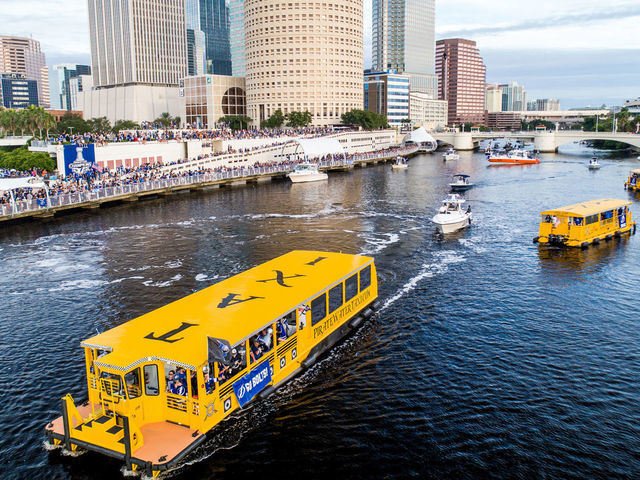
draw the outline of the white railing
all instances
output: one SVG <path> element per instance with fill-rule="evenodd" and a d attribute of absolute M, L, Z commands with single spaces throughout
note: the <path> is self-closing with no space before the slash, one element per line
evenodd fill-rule
<path fill-rule="evenodd" d="M 15 201 L 15 208 L 10 204 L 0 204 L 0 216 L 10 216 L 36 210 L 45 211 L 49 209 L 107 200 L 109 199 L 116 200 L 121 197 L 143 192 L 157 191 L 169 188 L 194 186 L 212 182 L 236 179 L 240 180 L 264 175 L 285 174 L 295 170 L 296 163 L 291 162 L 272 166 L 257 166 L 236 168 L 232 170 L 156 180 L 134 184 L 110 187 L 95 187 L 91 191 L 63 194 L 51 196 L 49 206 L 41 199 L 21 200 Z M 393 152 L 378 152 L 367 154 L 359 154 L 347 160 L 339 159 L 325 160 L 317 163 L 322 168 L 339 167 L 348 166 L 363 161 L 387 158 L 402 154 L 409 154 L 417 152 L 417 147 L 398 149 Z"/>

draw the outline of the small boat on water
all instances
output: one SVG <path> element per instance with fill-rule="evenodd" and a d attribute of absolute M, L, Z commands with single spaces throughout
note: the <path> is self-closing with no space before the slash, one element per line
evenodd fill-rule
<path fill-rule="evenodd" d="M 600 167 L 601 166 L 599 162 L 598 161 L 597 157 L 592 157 L 594 158 L 591 158 L 588 164 L 589 171 L 590 170 L 598 170 Z"/>
<path fill-rule="evenodd" d="M 457 153 L 453 147 L 451 147 L 443 156 L 443 161 L 448 161 L 459 160 L 459 154 Z"/>
<path fill-rule="evenodd" d="M 443 200 L 442 204 L 437 213 L 432 220 L 441 234 L 446 234 L 455 232 L 463 228 L 470 226 L 472 215 L 470 205 L 466 211 L 462 208 L 465 201 L 459 194 L 450 194 Z"/>
<path fill-rule="evenodd" d="M 626 233 L 635 233 L 636 225 L 632 218 L 632 214 L 628 207 L 632 204 L 630 201 L 614 199 L 599 199 L 541 212 L 541 221 L 539 227 L 539 235 L 533 239 L 534 243 L 562 246 L 587 248 L 591 244 L 598 245 L 602 240 L 609 241 Z"/>
<path fill-rule="evenodd" d="M 625 189 L 632 191 L 640 191 L 640 169 L 635 169 L 630 171 L 629 176 L 625 184 Z"/>
<path fill-rule="evenodd" d="M 512 164 L 536 164 L 541 163 L 539 159 L 534 157 L 530 152 L 520 149 L 514 149 L 508 153 L 502 154 L 493 155 L 489 156 L 488 160 L 493 163 Z"/>
<path fill-rule="evenodd" d="M 401 169 L 407 169 L 408 167 L 407 159 L 406 157 L 398 156 L 395 161 L 396 162 L 392 165 L 392 169 L 396 170 Z"/>
<path fill-rule="evenodd" d="M 294 171 L 288 174 L 289 179 L 294 183 L 298 183 L 320 181 L 328 179 L 328 175 L 324 172 L 320 172 L 317 164 L 309 163 L 304 163 L 297 165 Z"/>
<path fill-rule="evenodd" d="M 465 191 L 470 189 L 475 185 L 469 181 L 470 176 L 465 174 L 457 174 L 459 175 L 454 175 L 453 182 L 449 184 L 452 191 Z"/>

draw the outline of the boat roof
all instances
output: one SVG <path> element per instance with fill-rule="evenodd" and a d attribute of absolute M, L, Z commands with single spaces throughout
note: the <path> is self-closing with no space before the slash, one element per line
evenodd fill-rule
<path fill-rule="evenodd" d="M 321 292 L 348 277 L 355 271 L 373 262 L 372 257 L 315 251 L 293 251 L 288 253 L 148 313 L 82 342 L 80 346 L 103 349 L 110 352 L 97 360 L 97 365 L 126 372 L 141 362 L 159 360 L 193 369 L 206 361 L 208 352 L 207 337 L 223 339 L 234 345 L 254 335 L 268 323 L 276 320 L 303 304 L 307 304 Z"/>
<path fill-rule="evenodd" d="M 630 173 L 633 174 L 640 174 L 640 169 L 633 169 L 635 170 L 631 170 Z"/>
<path fill-rule="evenodd" d="M 465 199 L 464 199 L 460 196 L 456 194 L 450 194 L 444 199 L 443 199 L 442 203 L 461 203 L 459 204 L 465 203 Z"/>
<path fill-rule="evenodd" d="M 540 212 L 544 215 L 549 214 L 572 214 L 576 216 L 587 216 L 622 207 L 631 205 L 633 203 L 627 200 L 611 199 L 599 199 L 575 204 L 547 211 Z"/>
<path fill-rule="evenodd" d="M 470 175 L 464 174 L 457 174 L 455 175 L 454 176 L 454 177 L 469 178 L 470 178 Z"/>

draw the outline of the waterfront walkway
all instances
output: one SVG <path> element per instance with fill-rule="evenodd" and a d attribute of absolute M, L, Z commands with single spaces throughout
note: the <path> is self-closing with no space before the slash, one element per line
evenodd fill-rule
<path fill-rule="evenodd" d="M 294 164 L 288 163 L 278 165 L 246 167 L 225 171 L 157 180 L 127 185 L 99 188 L 85 192 L 63 194 L 50 197 L 48 206 L 37 199 L 16 201 L 13 205 L 0 205 L 0 223 L 27 217 L 42 219 L 52 218 L 57 212 L 80 209 L 89 210 L 97 209 L 103 204 L 114 202 L 134 202 L 143 197 L 155 195 L 170 195 L 178 191 L 197 190 L 218 185 L 222 186 L 234 183 L 255 183 L 263 179 L 283 178 L 296 168 Z M 346 170 L 355 167 L 384 162 L 394 159 L 399 155 L 415 155 L 418 147 L 400 148 L 392 150 L 374 153 L 356 154 L 356 158 L 318 161 L 319 167 L 323 171 Z"/>

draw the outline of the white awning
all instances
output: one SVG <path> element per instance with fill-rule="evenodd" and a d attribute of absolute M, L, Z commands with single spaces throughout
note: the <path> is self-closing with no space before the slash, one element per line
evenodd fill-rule
<path fill-rule="evenodd" d="M 431 135 L 427 133 L 424 127 L 421 127 L 404 136 L 403 143 L 412 142 L 417 144 L 426 143 L 436 143 L 436 141 Z"/>
<path fill-rule="evenodd" d="M 0 178 L 0 191 L 8 191 L 16 189 L 25 188 L 33 188 L 37 189 L 42 188 L 47 188 L 45 183 L 43 182 L 41 178 L 35 177 L 19 177 L 15 178 Z"/>
<path fill-rule="evenodd" d="M 325 155 L 334 154 L 345 154 L 344 149 L 340 143 L 336 138 L 326 137 L 319 138 L 299 139 L 295 140 L 301 147 L 305 155 L 309 158 L 321 157 Z"/>

